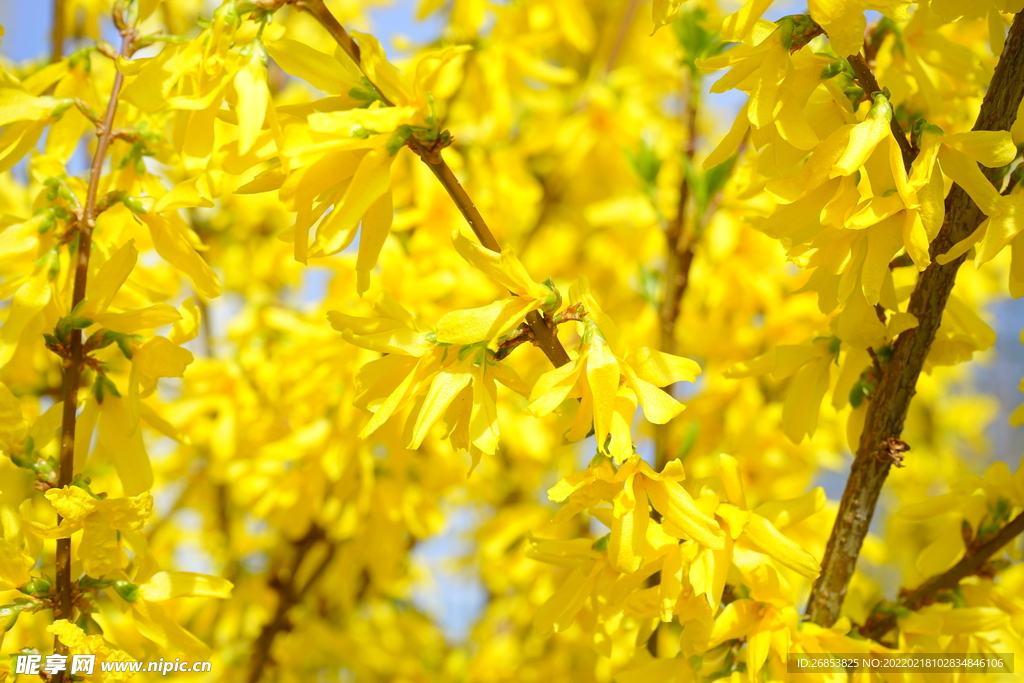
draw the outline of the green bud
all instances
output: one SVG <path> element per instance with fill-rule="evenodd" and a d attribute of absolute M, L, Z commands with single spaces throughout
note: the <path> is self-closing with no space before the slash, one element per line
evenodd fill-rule
<path fill-rule="evenodd" d="M 121 395 L 113 382 L 109 378 L 102 374 L 98 374 L 93 388 L 94 394 L 98 402 L 102 404 L 105 395 L 110 395 L 116 397 L 121 397 Z"/>
<path fill-rule="evenodd" d="M 73 317 L 68 320 L 68 324 L 72 330 L 79 329 L 84 329 L 94 324 L 93 321 L 86 318 L 80 317 Z"/>
<path fill-rule="evenodd" d="M 125 195 L 122 200 L 123 204 L 134 213 L 139 214 L 144 214 L 148 213 L 148 209 L 144 206 L 139 198 L 129 195 Z"/>
<path fill-rule="evenodd" d="M 893 115 L 893 110 L 885 92 L 874 93 L 873 104 L 868 113 L 868 118 L 883 118 L 887 121 L 891 120 Z"/>
<path fill-rule="evenodd" d="M 100 587 L 100 583 L 104 581 L 104 580 L 91 577 L 87 575 L 83 575 L 78 581 L 79 588 L 83 590 Z M 106 585 L 108 586 L 110 582 L 106 580 Z"/>
<path fill-rule="evenodd" d="M 377 100 L 376 93 L 372 89 L 368 90 L 360 87 L 351 87 L 347 94 L 354 99 L 362 101 L 368 104 L 369 103 Z"/>
<path fill-rule="evenodd" d="M 20 615 L 31 603 L 17 603 L 0 606 L 0 635 L 9 631 L 14 627 Z"/>
<path fill-rule="evenodd" d="M 632 168 L 645 185 L 651 188 L 655 186 L 662 165 L 662 161 L 658 156 L 653 147 L 649 145 L 646 141 L 641 140 L 639 149 L 634 153 L 628 155 Z"/>
<path fill-rule="evenodd" d="M 390 137 L 386 145 L 386 149 L 389 155 L 393 156 L 405 145 L 412 133 L 412 129 L 408 126 L 400 126 Z"/>
<path fill-rule="evenodd" d="M 127 335 L 120 334 L 115 338 L 115 342 L 124 357 L 130 361 L 132 358 L 132 351 L 129 342 L 129 336 Z"/>
<path fill-rule="evenodd" d="M 58 255 L 56 248 L 47 252 L 35 262 L 47 272 L 48 279 L 53 280 L 59 274 L 60 264 L 59 253 Z"/>
<path fill-rule="evenodd" d="M 36 597 L 44 596 L 50 593 L 53 587 L 51 582 L 47 579 L 43 577 L 38 577 L 31 580 L 19 589 L 22 593 Z"/>
<path fill-rule="evenodd" d="M 138 599 L 139 589 L 135 584 L 125 580 L 114 580 L 111 585 L 116 593 L 126 601 L 129 602 L 133 602 Z"/>
<path fill-rule="evenodd" d="M 822 71 L 820 77 L 823 80 L 828 80 L 846 71 L 848 67 L 845 60 L 835 60 L 828 64 Z"/>
<path fill-rule="evenodd" d="M 849 402 L 854 409 L 859 408 L 866 396 L 870 395 L 870 391 L 867 391 L 866 388 L 872 386 L 863 380 L 858 380 L 851 388 L 848 397 Z"/>
<path fill-rule="evenodd" d="M 550 292 L 548 296 L 543 300 L 541 308 L 546 313 L 551 313 L 557 310 L 561 307 L 562 299 L 560 292 L 555 287 L 553 282 L 549 277 L 543 284 Z"/>
<path fill-rule="evenodd" d="M 49 115 L 54 118 L 59 118 L 71 107 L 75 106 L 74 100 L 70 98 L 62 98 L 58 104 L 49 112 Z"/>

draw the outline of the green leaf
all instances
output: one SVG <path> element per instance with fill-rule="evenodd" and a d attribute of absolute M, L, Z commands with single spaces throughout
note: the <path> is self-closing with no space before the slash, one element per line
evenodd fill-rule
<path fill-rule="evenodd" d="M 720 39 L 718 33 L 705 27 L 707 13 L 701 6 L 691 10 L 680 12 L 673 24 L 673 31 L 684 53 L 683 61 L 693 75 L 699 74 L 698 60 L 713 56 L 721 52 L 724 48 L 724 44 Z"/>
<path fill-rule="evenodd" d="M 634 153 L 627 153 L 633 169 L 648 188 L 652 188 L 656 185 L 657 177 L 660 171 L 662 160 L 657 155 L 653 148 L 645 140 L 641 140 L 639 149 Z"/>
<path fill-rule="evenodd" d="M 646 303 L 655 308 L 659 307 L 658 292 L 660 285 L 660 271 L 642 265 L 639 267 L 638 276 L 639 292 Z"/>
<path fill-rule="evenodd" d="M 35 577 L 23 586 L 18 589 L 22 593 L 36 597 L 46 596 L 52 591 L 53 587 L 52 583 L 47 579 L 43 577 Z"/>
<path fill-rule="evenodd" d="M 702 216 L 706 211 L 711 201 L 725 186 L 731 177 L 732 172 L 737 156 L 733 155 L 720 164 L 702 173 L 702 180 L 699 187 L 699 193 L 695 194 L 697 205 L 697 215 Z"/>
<path fill-rule="evenodd" d="M 109 378 L 102 374 L 98 374 L 93 388 L 94 394 L 98 402 L 102 403 L 106 395 L 117 397 L 121 397 L 121 395 L 113 382 Z"/>
<path fill-rule="evenodd" d="M 685 459 L 692 451 L 699 437 L 700 429 L 700 423 L 695 420 L 688 422 L 681 440 L 677 457 L 681 461 Z"/>

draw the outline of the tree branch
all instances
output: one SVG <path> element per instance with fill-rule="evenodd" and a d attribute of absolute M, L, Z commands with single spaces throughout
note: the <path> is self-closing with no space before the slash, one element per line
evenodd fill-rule
<path fill-rule="evenodd" d="M 1021 513 L 1007 524 L 990 540 L 965 556 L 955 565 L 947 571 L 928 580 L 911 593 L 899 601 L 899 606 L 911 610 L 917 610 L 930 603 L 939 592 L 955 588 L 963 578 L 977 573 L 989 559 L 1024 531 L 1024 513 Z M 896 627 L 897 614 L 890 610 L 882 619 L 867 624 L 859 630 L 863 636 L 877 640 Z"/>
<path fill-rule="evenodd" d="M 288 618 L 288 612 L 302 601 L 303 597 L 322 575 L 332 560 L 337 549 L 337 545 L 329 540 L 322 528 L 313 525 L 304 537 L 294 542 L 295 553 L 286 582 L 282 582 L 278 577 L 271 578 L 271 586 L 278 592 L 278 601 L 274 615 L 264 626 L 253 645 L 248 683 L 258 683 L 261 679 L 267 664 L 271 659 L 271 648 L 274 640 L 278 633 L 289 630 L 292 626 Z M 302 587 L 296 586 L 296 579 L 303 562 L 310 552 L 320 541 L 327 541 L 329 545 L 324 557 Z"/>
<path fill-rule="evenodd" d="M 66 35 L 66 25 L 65 10 L 66 0 L 53 0 L 53 22 L 51 28 L 51 55 L 50 59 L 51 63 L 60 61 L 63 57 L 63 48 Z"/>
<path fill-rule="evenodd" d="M 893 460 L 877 457 L 891 439 L 899 439 L 919 375 L 942 319 L 943 311 L 955 281 L 957 270 L 966 258 L 965 254 L 945 265 L 934 262 L 922 273 L 911 297 L 908 311 L 919 320 L 918 326 L 899 334 L 878 386 L 869 403 L 861 439 L 822 564 L 822 571 L 812 590 L 806 614 L 816 623 L 830 627 L 837 619 L 880 493 Z M 1017 108 L 1024 94 L 1024 13 L 1018 13 L 1013 22 L 1001 57 L 981 107 L 974 130 L 1009 130 L 1016 118 Z M 947 252 L 954 244 L 971 234 L 984 217 L 965 191 L 954 185 L 946 199 L 945 222 L 930 248 L 933 256 Z M 994 178 L 998 169 L 984 169 L 988 178 Z"/>
<path fill-rule="evenodd" d="M 86 202 L 77 218 L 77 247 L 71 309 L 85 299 L 92 234 L 98 213 L 97 198 L 103 165 L 114 132 L 113 124 L 124 76 L 117 70 L 103 122 L 98 131 L 98 142 L 90 170 Z M 78 394 L 85 356 L 83 352 L 82 329 L 74 329 L 71 333 L 70 360 L 64 374 L 61 442 L 57 486 L 66 487 L 72 484 L 74 472 L 74 451 Z M 54 617 L 71 620 L 73 615 L 71 565 L 71 539 L 57 539 L 55 567 L 58 608 L 55 612 Z M 123 18 L 115 16 L 115 22 L 121 31 L 122 39 L 120 55 L 126 58 L 132 54 L 136 35 L 134 27 L 126 25 Z M 67 654 L 66 648 L 55 638 L 55 652 Z M 66 671 L 56 674 L 55 683 L 63 683 Z M 62 518 L 58 514 L 58 526 Z"/>
<path fill-rule="evenodd" d="M 501 252 L 500 246 L 472 200 L 441 155 L 442 142 L 427 143 L 412 136 L 407 143 L 438 179 L 460 211 L 481 244 L 491 251 Z M 327 30 L 343 50 L 352 58 L 356 65 L 360 65 L 360 49 L 344 28 L 331 13 L 322 0 L 286 0 L 286 4 L 292 4 L 298 9 L 309 13 Z M 558 338 L 555 326 L 539 313 L 534 311 L 525 317 L 534 335 L 535 343 L 545 354 L 554 366 L 559 367 L 569 362 L 570 358 Z M 367 76 L 382 102 L 389 107 L 393 105 Z"/>
<path fill-rule="evenodd" d="M 681 310 L 682 300 L 689 282 L 689 275 L 695 253 L 695 233 L 686 230 L 686 218 L 690 195 L 688 168 L 693 162 L 696 150 L 698 114 L 699 77 L 691 71 L 686 80 L 689 91 L 683 116 L 687 136 L 683 150 L 684 161 L 679 188 L 676 213 L 664 228 L 667 249 L 665 270 L 663 275 L 664 289 L 658 312 L 660 325 L 660 350 L 674 355 L 678 353 L 678 341 L 675 335 L 675 328 Z M 655 427 L 655 465 L 659 471 L 668 463 L 671 445 L 670 422 Z M 658 656 L 658 643 L 659 621 L 654 627 L 647 641 L 647 649 L 654 658 Z M 648 576 L 647 586 L 652 587 L 661 583 L 661 571 Z M 661 512 L 652 509 L 652 518 L 661 522 Z"/>
<path fill-rule="evenodd" d="M 687 169 L 684 165 L 680 183 L 676 213 L 664 230 L 668 250 L 664 279 L 664 292 L 659 308 L 661 350 L 673 354 L 677 353 L 678 345 L 675 335 L 675 328 L 681 309 L 682 299 L 689 284 L 689 274 L 693 259 L 695 242 L 694 235 L 685 229 L 686 208 L 689 203 L 690 189 Z M 683 152 L 686 164 L 692 164 L 695 154 L 698 115 L 697 84 L 691 83 L 685 114 L 687 137 Z"/>

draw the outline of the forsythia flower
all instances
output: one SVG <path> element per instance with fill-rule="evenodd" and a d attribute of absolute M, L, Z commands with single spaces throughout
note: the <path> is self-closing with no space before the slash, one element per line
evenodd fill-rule
<path fill-rule="evenodd" d="M 522 394 L 526 394 L 526 387 L 515 373 L 503 363 L 493 359 L 493 354 L 483 343 L 459 346 L 435 343 L 435 334 L 422 329 L 411 315 L 384 292 L 374 306 L 380 317 L 371 319 L 346 315 L 336 311 L 329 312 L 330 325 L 342 332 L 347 341 L 361 347 L 387 353 L 384 357 L 363 365 L 358 378 L 360 394 L 356 404 L 373 411 L 373 416 L 360 433 L 360 438 L 366 438 L 390 418 L 410 404 L 414 404 L 415 420 L 409 424 L 406 438 L 408 449 L 418 448 L 434 424 L 443 417 L 453 446 L 469 450 L 475 467 L 481 453 L 494 454 L 498 444 L 498 425 L 495 398 L 495 380 Z"/>
<path fill-rule="evenodd" d="M 610 528 L 610 534 L 589 546 L 584 540 L 533 539 L 527 553 L 540 561 L 574 568 L 568 577 L 537 612 L 534 625 L 543 633 L 566 630 L 593 594 L 596 631 L 625 614 L 639 618 L 655 616 L 666 622 L 677 616 L 691 634 L 681 642 L 685 652 L 702 653 L 725 641 L 747 636 L 754 644 L 748 649 L 747 662 L 753 671 L 764 665 L 770 648 L 784 661 L 798 619 L 790 604 L 792 588 L 765 556 L 809 579 L 818 574 L 818 564 L 808 552 L 780 532 L 822 509 L 825 498 L 820 488 L 792 500 L 771 502 L 748 511 L 736 460 L 726 455 L 719 456 L 718 479 L 707 483 L 696 500 L 679 482 L 685 477 L 681 463 L 674 459 L 658 473 L 635 455 L 617 470 L 607 457 L 597 455 L 588 469 L 568 477 L 548 491 L 552 500 L 565 502 L 553 521 L 561 524 L 585 509 Z M 719 613 L 727 580 L 733 582 L 736 575 L 750 588 L 750 599 L 733 601 Z M 644 589 L 646 578 L 660 571 L 660 584 Z M 652 520 L 649 506 L 662 515 Z"/>
<path fill-rule="evenodd" d="M 69 649 L 71 654 L 76 655 L 84 654 L 96 656 L 99 661 L 93 668 L 93 674 L 85 676 L 86 681 L 121 681 L 130 679 L 134 674 L 130 671 L 119 671 L 112 667 L 110 673 L 101 667 L 101 663 L 108 662 L 136 662 L 126 652 L 112 647 L 107 644 L 102 635 L 88 635 L 76 625 L 65 619 L 60 619 L 45 627 L 47 631 L 55 636 Z M 100 671 L 104 672 L 101 677 Z"/>
<path fill-rule="evenodd" d="M 718 472 L 727 500 L 716 508 L 716 515 L 727 522 L 729 535 L 736 542 L 732 552 L 737 554 L 745 550 L 769 556 L 779 564 L 807 578 L 814 579 L 821 569 L 813 556 L 799 545 L 782 534 L 780 530 L 797 523 L 821 510 L 825 503 L 824 491 L 819 487 L 798 498 L 767 502 L 749 512 L 746 508 L 746 500 L 737 461 L 729 455 L 720 454 Z M 754 575 L 764 572 L 763 560 L 742 563 L 735 555 L 732 560 L 739 565 L 742 573 L 750 573 L 751 585 L 756 586 L 764 579 Z M 777 585 L 777 579 L 769 579 L 768 585 Z"/>
<path fill-rule="evenodd" d="M 436 141 L 438 133 L 429 91 L 443 66 L 468 48 L 449 48 L 422 58 L 417 64 L 414 79 L 407 79 L 387 60 L 379 43 L 371 36 L 355 33 L 361 44 L 361 69 L 394 106 L 386 106 L 350 59 L 340 54 L 336 60 L 308 48 L 292 49 L 290 44 L 267 48 L 272 56 L 282 56 L 282 67 L 315 83 L 330 85 L 329 92 L 341 90 L 341 97 L 327 103 L 323 110 L 310 110 L 305 122 L 286 123 L 283 130 L 282 169 L 269 169 L 271 182 L 245 191 L 263 191 L 280 187 L 280 198 L 298 213 L 294 228 L 282 236 L 295 244 L 295 258 L 304 263 L 311 257 L 331 255 L 344 249 L 355 240 L 358 226 L 362 223 L 357 262 L 357 291 L 364 293 L 369 286 L 369 274 L 390 231 L 393 212 L 389 173 L 396 154 L 414 132 Z M 317 227 L 314 243 L 309 243 L 309 230 L 324 215 Z M 339 69 L 343 76 L 341 82 L 336 81 Z"/>
<path fill-rule="evenodd" d="M 191 572 L 162 571 L 154 574 L 145 581 L 137 584 L 128 597 L 136 628 L 145 637 L 172 652 L 181 652 L 192 658 L 201 659 L 209 657 L 209 648 L 192 634 L 180 626 L 160 603 L 174 598 L 191 597 L 208 597 L 225 599 L 231 597 L 233 584 L 225 579 Z M 144 549 L 146 543 L 144 539 L 135 539 Z M 136 583 L 141 577 L 135 576 Z"/>
<path fill-rule="evenodd" d="M 656 424 L 664 424 L 680 413 L 685 407 L 668 393 L 658 389 L 682 381 L 694 382 L 701 369 L 694 361 L 646 347 L 641 348 L 627 355 L 622 348 L 617 327 L 604 313 L 595 300 L 585 279 L 581 279 L 570 289 L 570 299 L 583 305 L 586 315 L 582 340 L 577 357 L 567 364 L 546 373 L 538 379 L 530 393 L 530 412 L 539 417 L 550 413 L 568 398 L 581 398 L 574 426 L 567 436 L 571 441 L 585 438 L 592 424 L 600 453 L 609 452 L 622 462 L 633 453 L 630 426 L 638 400 L 647 419 Z"/>
<path fill-rule="evenodd" d="M 86 573 L 98 577 L 114 572 L 124 567 L 128 560 L 120 545 L 119 532 L 139 531 L 144 527 L 152 512 L 153 499 L 149 493 L 117 499 L 96 499 L 83 489 L 76 486 L 48 490 L 45 495 L 63 519 L 59 525 L 51 527 L 35 522 L 28 522 L 28 528 L 38 537 L 48 539 L 70 538 L 75 532 L 85 529 L 77 551 Z"/>
<path fill-rule="evenodd" d="M 778 381 L 795 374 L 783 407 L 782 426 L 785 433 L 795 443 L 799 443 L 806 436 L 813 436 L 816 430 L 821 403 L 830 386 L 831 368 L 838 351 L 838 339 L 832 338 L 799 345 L 781 345 L 750 361 L 737 364 L 726 373 L 727 377 L 738 378 L 769 374 Z"/>
<path fill-rule="evenodd" d="M 216 146 L 215 125 L 218 112 L 230 86 L 235 83 L 239 105 L 258 107 L 261 98 L 250 95 L 260 85 L 244 78 L 236 81 L 236 75 L 248 66 L 250 56 L 232 48 L 240 21 L 234 2 L 222 3 L 215 11 L 209 27 L 192 40 L 181 45 L 167 44 L 157 56 L 146 59 L 126 60 L 118 57 L 117 67 L 129 80 L 121 97 L 145 112 L 152 112 L 166 106 L 175 111 L 175 146 L 185 167 L 192 172 L 207 168 Z M 258 112 L 252 110 L 245 115 L 250 123 L 255 121 Z M 248 136 L 252 133 L 247 130 L 241 135 Z M 261 99 L 266 108 L 266 98 Z"/>
<path fill-rule="evenodd" d="M 24 538 L 21 526 L 21 520 L 16 511 L 10 505 L 4 504 L 0 506 L 0 524 L 4 535 L 0 539 L 0 582 L 13 587 L 22 586 L 32 578 L 29 572 L 34 563 L 33 559 L 24 549 Z"/>
<path fill-rule="evenodd" d="M 654 0 L 652 8 L 652 16 L 655 26 L 655 31 L 661 27 L 672 23 L 678 14 L 682 5 L 685 0 Z"/>
<path fill-rule="evenodd" d="M 0 66 L 0 126 L 4 130 L 0 135 L 0 172 L 8 170 L 33 148 L 45 129 L 64 113 L 72 104 L 71 100 L 49 96 L 37 96 L 39 92 L 32 92 Z M 39 91 L 45 90 L 47 84 L 40 84 Z"/>
<path fill-rule="evenodd" d="M 993 463 L 986 471 L 983 477 L 968 477 L 957 481 L 951 492 L 903 506 L 898 513 L 900 517 L 919 523 L 930 522 L 929 533 L 935 537 L 920 553 L 916 565 L 918 571 L 927 576 L 941 573 L 959 561 L 966 551 L 966 543 L 972 535 L 981 543 L 1000 529 L 1008 520 L 1014 510 L 1024 509 L 1024 460 L 1021 460 L 1015 473 L 1011 473 L 1006 462 Z"/>
<path fill-rule="evenodd" d="M 532 311 L 556 305 L 557 295 L 552 289 L 534 282 L 511 249 L 507 248 L 500 253 L 491 251 L 456 232 L 453 236 L 453 243 L 459 254 L 470 264 L 510 291 L 514 296 L 499 300 L 480 308 L 455 311 L 445 314 L 437 323 L 437 342 L 449 344 L 473 344 L 479 342 L 493 343 L 498 337 L 506 334 Z"/>

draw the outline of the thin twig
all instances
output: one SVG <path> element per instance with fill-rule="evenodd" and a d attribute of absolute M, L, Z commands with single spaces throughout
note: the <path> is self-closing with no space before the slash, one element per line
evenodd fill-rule
<path fill-rule="evenodd" d="M 911 593 L 899 601 L 898 606 L 911 610 L 917 610 L 931 602 L 939 592 L 955 588 L 963 578 L 976 574 L 984 566 L 989 559 L 1024 531 L 1024 513 L 1021 513 L 1002 528 L 995 536 L 972 552 L 968 553 L 955 565 L 947 571 L 928 580 Z M 891 609 L 880 619 L 866 624 L 859 630 L 863 636 L 877 640 L 893 629 L 896 625 L 897 615 Z"/>
<path fill-rule="evenodd" d="M 248 683 L 259 683 L 267 664 L 272 661 L 271 652 L 272 644 L 278 633 L 292 629 L 287 612 L 300 603 L 309 590 L 323 574 L 332 560 L 337 549 L 337 545 L 328 539 L 323 529 L 314 524 L 305 536 L 294 543 L 295 553 L 287 578 L 283 583 L 277 576 L 271 580 L 271 585 L 278 594 L 278 601 L 274 615 L 264 626 L 253 645 Z M 295 584 L 303 562 L 310 552 L 320 541 L 326 541 L 329 545 L 320 563 L 301 587 Z"/>
<path fill-rule="evenodd" d="M 959 268 L 966 258 L 964 254 L 945 265 L 933 261 L 921 275 L 911 297 L 908 310 L 919 321 L 918 326 L 901 333 L 895 341 L 892 352 L 869 402 L 861 438 L 821 566 L 821 573 L 814 585 L 807 608 L 811 620 L 820 625 L 831 626 L 838 617 L 881 491 L 893 462 L 892 458 L 878 458 L 879 444 L 901 437 L 905 419 L 923 366 L 938 329 Z M 1015 121 L 1017 108 L 1024 94 L 1024 15 L 1024 11 L 1015 16 L 1004 48 L 973 130 L 1008 131 Z M 975 230 L 983 218 L 980 210 L 961 187 L 954 185 L 946 199 L 945 221 L 930 249 L 933 256 L 944 253 Z M 989 180 L 997 176 L 998 169 L 984 169 Z"/>
<path fill-rule="evenodd" d="M 85 298 L 92 237 L 97 211 L 97 196 L 104 162 L 113 135 L 113 124 L 124 76 L 118 70 L 115 74 L 111 95 L 102 124 L 98 131 L 98 142 L 90 170 L 86 201 L 81 213 L 77 218 L 77 249 L 71 307 L 75 307 Z M 61 444 L 57 487 L 71 486 L 74 473 L 74 451 L 78 394 L 84 360 L 82 330 L 77 328 L 71 332 L 70 360 L 64 374 Z M 55 566 L 58 607 L 55 617 L 71 620 L 73 613 L 71 567 L 71 539 L 57 539 Z M 120 55 L 127 58 L 132 54 L 136 35 L 134 27 L 126 25 L 116 16 L 115 21 L 121 28 L 122 41 Z M 55 637 L 55 651 L 66 654 L 66 648 Z M 59 672 L 54 683 L 62 683 L 65 673 Z M 62 518 L 58 514 L 58 525 Z"/>
<path fill-rule="evenodd" d="M 66 25 L 65 10 L 66 0 L 53 0 L 53 22 L 51 28 L 51 55 L 50 60 L 52 64 L 59 61 L 63 58 L 63 48 L 66 35 Z"/>
<path fill-rule="evenodd" d="M 695 238 L 693 231 L 686 231 L 686 217 L 690 196 L 690 186 L 687 166 L 693 163 L 696 147 L 698 115 L 697 83 L 691 83 L 685 115 L 687 136 L 683 152 L 685 165 L 682 170 L 676 213 L 665 229 L 665 234 L 668 251 L 664 279 L 664 292 L 659 308 L 661 350 L 675 355 L 678 345 L 675 335 L 675 327 L 681 310 L 682 300 L 689 283 L 689 275 L 694 256 Z"/>
<path fill-rule="evenodd" d="M 676 213 L 664 229 L 667 250 L 664 274 L 664 291 L 659 307 L 660 335 L 660 349 L 671 354 L 678 354 L 678 341 L 675 334 L 676 325 L 681 311 L 682 301 L 688 286 L 690 272 L 695 255 L 696 235 L 694 230 L 686 230 L 687 207 L 690 203 L 690 187 L 688 169 L 695 157 L 699 108 L 699 81 L 691 71 L 686 81 L 689 90 L 684 113 L 684 123 L 687 135 L 683 150 L 684 163 L 681 174 Z M 670 423 L 657 426 L 655 433 L 655 463 L 659 471 L 668 463 L 671 443 Z M 652 656 L 658 657 L 658 622 L 647 640 L 647 648 Z M 647 584 L 650 588 L 661 583 L 660 570 L 649 577 Z M 652 515 L 656 522 L 661 520 L 661 512 L 652 509 Z"/>

